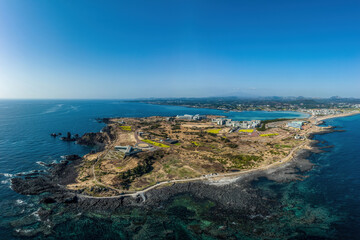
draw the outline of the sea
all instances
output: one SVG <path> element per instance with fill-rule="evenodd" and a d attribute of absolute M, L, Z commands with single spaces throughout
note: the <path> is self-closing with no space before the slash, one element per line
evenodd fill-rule
<path fill-rule="evenodd" d="M 0 239 L 227 239 L 360 239 L 360 158 L 358 152 L 360 148 L 360 115 L 326 120 L 325 125 L 330 125 L 345 131 L 315 136 L 321 146 L 331 146 L 321 153 L 313 154 L 308 158 L 316 165 L 306 174 L 303 180 L 284 183 L 278 183 L 262 178 L 253 182 L 253 187 L 269 196 L 283 207 L 271 209 L 273 216 L 257 217 L 250 219 L 242 219 L 236 216 L 219 214 L 216 204 L 206 199 L 196 199 L 190 195 L 179 195 L 170 200 L 164 208 L 145 212 L 139 209 L 125 209 L 116 214 L 84 213 L 72 213 L 61 210 L 61 206 L 54 210 L 52 222 L 42 223 L 37 212 L 40 207 L 47 208 L 38 203 L 41 196 L 25 196 L 15 193 L 11 188 L 10 179 L 19 174 L 31 173 L 35 171 L 47 172 L 46 164 L 62 161 L 64 155 L 73 154 L 83 155 L 90 152 L 93 148 L 78 145 L 72 142 L 64 142 L 50 136 L 50 133 L 69 133 L 82 135 L 87 132 L 98 132 L 105 126 L 96 119 L 108 117 L 174 116 L 180 114 L 201 114 L 222 115 L 237 120 L 243 120 L 283 118 L 301 118 L 307 115 L 299 112 L 267 112 L 261 111 L 239 112 L 224 112 L 219 110 L 148 104 L 115 100 L 0 100 Z"/>

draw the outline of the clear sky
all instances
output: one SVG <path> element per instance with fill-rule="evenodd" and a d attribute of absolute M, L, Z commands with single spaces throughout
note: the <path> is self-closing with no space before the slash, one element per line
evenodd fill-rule
<path fill-rule="evenodd" d="M 347 97 L 360 97 L 360 0 L 342 0 L 246 0 L 227 1 L 165 0 L 122 1 L 60 0 L 0 0 L 0 98 L 127 98 L 150 97 L 194 97 L 231 95 L 288 96 L 299 96 L 326 97 L 336 95 Z"/>

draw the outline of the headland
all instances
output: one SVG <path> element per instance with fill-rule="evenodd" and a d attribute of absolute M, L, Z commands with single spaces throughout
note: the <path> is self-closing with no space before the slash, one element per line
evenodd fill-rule
<path fill-rule="evenodd" d="M 288 120 L 282 119 L 261 121 L 249 121 L 239 122 L 219 116 L 212 116 L 188 115 L 172 117 L 120 118 L 103 119 L 107 125 L 101 132 L 85 134 L 78 140 L 78 144 L 97 145 L 99 151 L 90 153 L 81 158 L 72 156 L 67 161 L 52 167 L 52 177 L 32 177 L 13 179 L 13 189 L 24 194 L 37 194 L 43 192 L 55 192 L 58 197 L 62 194 L 61 199 L 68 202 L 74 197 L 86 200 L 93 199 L 139 199 L 134 202 L 148 202 L 152 192 L 161 192 L 165 197 L 167 189 L 171 192 L 178 186 L 222 186 L 244 178 L 250 180 L 262 175 L 281 181 L 300 178 L 293 169 L 289 171 L 289 167 L 305 170 L 311 169 L 311 164 L 305 161 L 299 167 L 299 159 L 303 159 L 306 154 L 320 150 L 314 147 L 315 143 L 312 139 L 312 135 L 336 131 L 331 127 L 317 126 L 329 118 L 349 116 L 360 112 L 353 111 L 323 116 L 312 116 L 306 119 Z M 286 168 L 287 174 L 279 173 Z M 157 195 L 155 199 L 161 197 Z M 41 183 L 42 187 L 37 186 Z"/>

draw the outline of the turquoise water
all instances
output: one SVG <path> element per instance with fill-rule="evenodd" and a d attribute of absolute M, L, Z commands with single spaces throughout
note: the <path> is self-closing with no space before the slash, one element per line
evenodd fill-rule
<path fill-rule="evenodd" d="M 227 213 L 217 207 L 215 203 L 202 199 L 196 199 L 188 195 L 182 195 L 169 200 L 164 208 L 145 211 L 128 208 L 110 216 L 105 213 L 85 213 L 61 212 L 63 207 L 59 206 L 53 211 L 59 213 L 53 219 L 51 231 L 44 228 L 44 223 L 39 222 L 34 212 L 39 208 L 37 196 L 21 196 L 10 189 L 10 179 L 15 173 L 46 169 L 37 163 L 44 162 L 48 163 L 61 160 L 61 156 L 68 154 L 85 154 L 91 150 L 87 147 L 60 141 L 49 136 L 51 132 L 70 132 L 82 134 L 91 131 L 99 131 L 104 125 L 97 122 L 94 118 L 115 116 L 126 117 L 140 117 L 156 115 L 167 116 L 182 114 L 211 114 L 224 115 L 237 120 L 302 117 L 300 113 L 258 112 L 223 113 L 217 110 L 141 104 L 116 101 L 17 101 L 0 101 L 0 198 L 0 235 L 2 239 L 18 239 L 16 231 L 40 232 L 31 238 L 38 239 L 91 239 L 95 238 L 120 239 L 216 239 L 220 238 L 239 239 L 302 239 L 306 238 L 321 239 L 355 239 L 359 233 L 360 205 L 360 160 L 357 154 L 359 148 L 360 116 L 328 120 L 327 124 L 343 127 L 346 131 L 315 137 L 326 145 L 336 145 L 325 153 L 312 155 L 311 159 L 317 166 L 307 174 L 309 177 L 302 181 L 281 184 L 262 179 L 252 184 L 260 193 L 273 199 L 276 204 L 267 206 L 273 214 L 268 218 L 245 219 L 233 212 Z"/>

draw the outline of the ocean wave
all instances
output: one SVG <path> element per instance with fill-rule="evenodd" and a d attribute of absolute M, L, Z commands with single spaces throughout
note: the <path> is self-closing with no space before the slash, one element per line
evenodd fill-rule
<path fill-rule="evenodd" d="M 79 106 L 75 106 L 71 105 L 70 108 L 75 111 L 77 111 L 79 108 Z"/>
<path fill-rule="evenodd" d="M 0 181 L 0 183 L 5 185 L 10 184 L 10 179 L 6 179 L 8 180 L 4 180 Z"/>
<path fill-rule="evenodd" d="M 37 161 L 36 164 L 43 166 L 47 166 L 49 164 L 45 164 L 47 163 L 41 161 Z"/>
<path fill-rule="evenodd" d="M 0 173 L 0 175 L 3 175 L 5 177 L 11 178 L 15 175 L 14 174 L 6 173 Z"/>
<path fill-rule="evenodd" d="M 61 109 L 64 104 L 58 104 L 48 109 L 41 114 L 44 114 L 52 113 L 56 112 Z"/>
<path fill-rule="evenodd" d="M 41 173 L 47 172 L 44 170 L 30 170 L 32 171 L 22 172 L 17 173 L 13 176 L 20 176 L 35 175 L 39 175 Z"/>
<path fill-rule="evenodd" d="M 19 229 L 15 229 L 15 232 L 21 234 L 25 234 L 30 233 L 34 231 L 33 229 L 21 229 L 17 228 Z"/>
<path fill-rule="evenodd" d="M 30 215 L 34 216 L 37 221 L 41 221 L 40 214 L 39 216 L 40 207 L 39 209 L 32 213 Z"/>
<path fill-rule="evenodd" d="M 26 202 L 20 199 L 18 199 L 15 201 L 17 205 L 25 205 L 26 203 Z"/>

